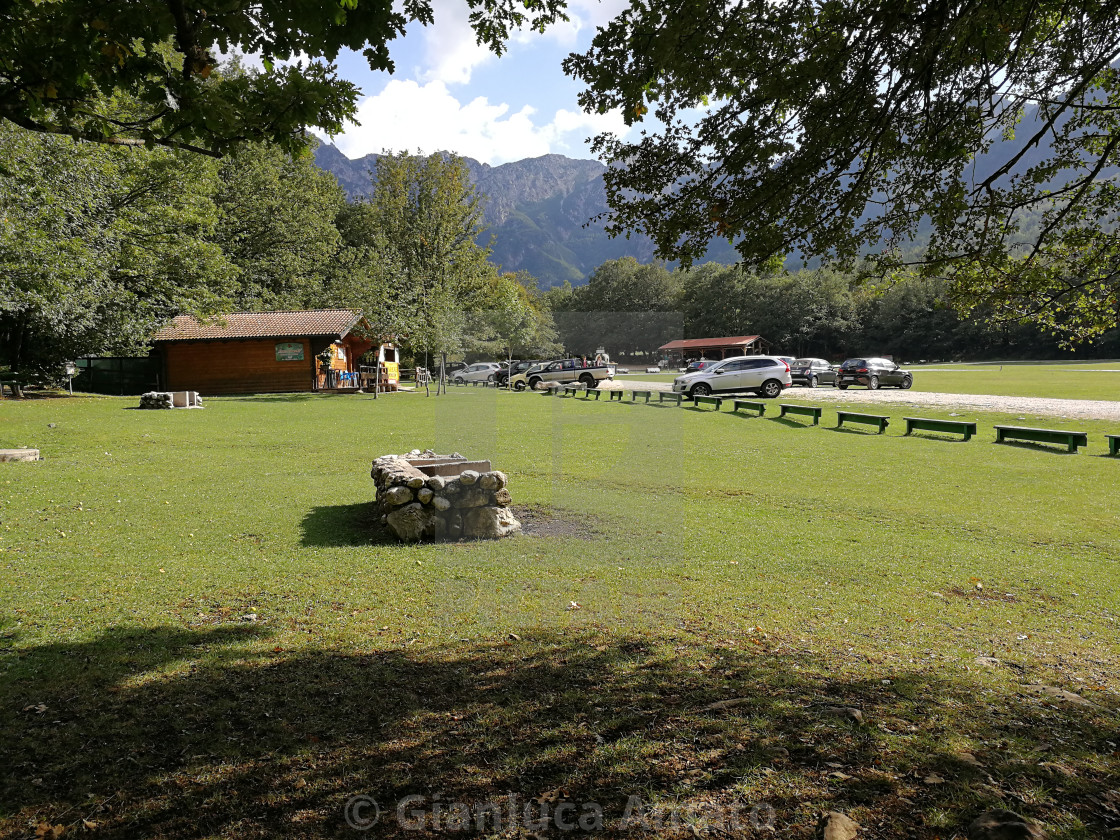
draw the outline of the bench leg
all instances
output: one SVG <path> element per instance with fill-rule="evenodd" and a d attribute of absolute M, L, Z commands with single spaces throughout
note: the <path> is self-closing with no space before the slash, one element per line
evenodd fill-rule
<path fill-rule="evenodd" d="M 1114 438 L 1109 439 L 1109 454 L 1113 456 L 1117 455 L 1120 450 L 1120 439 Z"/>

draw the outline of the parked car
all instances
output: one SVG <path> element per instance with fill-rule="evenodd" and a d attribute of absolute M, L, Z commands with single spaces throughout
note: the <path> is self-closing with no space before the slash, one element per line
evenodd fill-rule
<path fill-rule="evenodd" d="M 570 358 L 547 362 L 533 366 L 522 372 L 511 375 L 509 379 L 509 386 L 516 390 L 532 389 L 536 390 L 553 385 L 581 382 L 590 388 L 596 387 L 600 381 L 612 379 L 614 375 L 613 365 L 586 365 L 582 359 Z"/>
<path fill-rule="evenodd" d="M 672 391 L 692 396 L 706 396 L 716 392 L 730 392 L 753 391 L 766 398 L 776 398 L 792 384 L 789 365 L 779 358 L 772 356 L 740 356 L 715 362 L 701 370 L 675 378 Z"/>
<path fill-rule="evenodd" d="M 840 390 L 856 384 L 865 386 L 871 391 L 883 386 L 893 386 L 908 390 L 914 382 L 912 373 L 899 367 L 896 363 L 884 358 L 873 357 L 849 359 L 842 363 L 837 373 L 836 385 Z"/>
<path fill-rule="evenodd" d="M 466 382 L 485 381 L 494 381 L 497 373 L 500 367 L 499 363 L 487 362 L 470 365 L 454 373 L 451 380 L 455 384 L 462 384 Z"/>
<path fill-rule="evenodd" d="M 700 359 L 689 363 L 683 372 L 690 373 L 702 370 L 717 363 L 716 360 Z"/>
<path fill-rule="evenodd" d="M 545 364 L 542 360 L 525 360 L 521 361 L 514 361 L 511 365 L 503 364 L 495 375 L 495 382 L 500 386 L 505 387 L 508 383 L 511 376 L 528 370 L 533 366 Z"/>
<path fill-rule="evenodd" d="M 826 360 L 817 358 L 804 358 L 795 360 L 790 366 L 791 377 L 793 384 L 806 386 L 812 388 L 819 384 L 824 385 L 836 385 L 836 368 L 829 364 Z"/>

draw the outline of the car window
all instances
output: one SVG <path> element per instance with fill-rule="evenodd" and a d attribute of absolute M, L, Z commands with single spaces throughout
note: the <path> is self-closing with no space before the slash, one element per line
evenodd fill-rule
<path fill-rule="evenodd" d="M 808 367 L 816 365 L 816 360 L 808 359 L 797 359 L 791 363 L 791 366 L 804 367 Z"/>
<path fill-rule="evenodd" d="M 725 372 L 732 371 L 737 371 L 747 369 L 748 364 L 746 360 L 741 360 L 724 363 L 719 369 Z"/>

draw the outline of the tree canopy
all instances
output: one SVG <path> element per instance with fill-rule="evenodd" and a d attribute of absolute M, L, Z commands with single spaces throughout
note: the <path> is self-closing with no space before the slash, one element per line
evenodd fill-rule
<path fill-rule="evenodd" d="M 608 133 L 597 138 L 593 148 L 614 163 L 606 177 L 614 234 L 640 230 L 656 239 L 660 256 L 689 262 L 701 256 L 714 236 L 732 240 L 746 263 L 756 265 L 793 252 L 839 260 L 884 275 L 907 269 L 949 279 L 948 293 L 962 311 L 988 306 L 996 317 L 1033 320 L 1075 340 L 1094 336 L 1116 323 L 1120 272 L 1119 191 L 1114 181 L 1120 148 L 1119 3 L 1082 0 L 909 0 L 739 0 L 670 0 L 661 4 L 632 0 L 630 8 L 598 32 L 588 53 L 568 58 L 565 69 L 588 84 L 580 102 L 590 110 L 621 109 L 632 125 L 650 114 L 658 120 L 631 143 Z"/>
<path fill-rule="evenodd" d="M 162 145 L 221 155 L 247 140 L 274 141 L 290 152 L 307 143 L 305 128 L 316 125 L 333 134 L 355 113 L 358 88 L 337 76 L 332 63 L 342 49 L 362 51 L 372 70 L 393 71 L 388 43 L 404 33 L 408 22 L 433 23 L 433 0 L 263 0 L 145 0 L 116 4 L 93 0 L 18 1 L 0 3 L 0 120 L 8 120 L 26 129 L 121 145 Z M 540 29 L 563 16 L 563 0 L 466 0 L 478 42 L 499 53 L 513 29 L 525 26 Z M 261 55 L 263 72 L 215 74 L 220 52 Z M 112 100 L 119 93 L 136 107 L 120 108 Z"/>

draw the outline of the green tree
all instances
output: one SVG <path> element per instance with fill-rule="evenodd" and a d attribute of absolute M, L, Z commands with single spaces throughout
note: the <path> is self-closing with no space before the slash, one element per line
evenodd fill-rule
<path fill-rule="evenodd" d="M 530 358 L 554 353 L 560 350 L 552 315 L 542 294 L 533 294 L 537 287 L 536 280 L 524 272 L 499 274 L 495 272 L 479 302 L 481 309 L 472 313 L 467 323 L 471 349 L 476 352 L 512 359 L 516 352 Z"/>
<path fill-rule="evenodd" d="M 26 376 L 57 374 L 62 363 L 82 355 L 135 352 L 144 348 L 153 330 L 179 312 L 212 313 L 222 308 L 235 270 L 210 240 L 217 216 L 211 199 L 216 173 L 216 163 L 200 157 L 161 150 L 149 152 L 101 147 L 24 131 L 10 125 L 0 125 L 0 362 Z"/>
<path fill-rule="evenodd" d="M 359 89 L 337 76 L 333 61 L 342 49 L 362 50 L 372 70 L 393 71 L 388 45 L 412 22 L 433 23 L 432 0 L 342 0 L 336 3 L 293 0 L 144 0 L 123 4 L 86 0 L 0 3 L 0 118 L 31 130 L 120 145 L 162 145 L 221 155 L 247 140 L 272 141 L 292 152 L 310 142 L 304 130 L 311 124 L 335 134 L 354 116 Z M 479 42 L 500 54 L 512 30 L 526 26 L 539 30 L 563 16 L 561 0 L 469 0 L 470 21 Z M 217 51 L 262 55 L 265 69 L 260 72 L 224 75 L 216 72 Z M 105 99 L 118 92 L 130 98 L 138 107 L 125 109 L 106 107 Z M 294 56 L 304 57 L 295 64 L 277 64 Z"/>
<path fill-rule="evenodd" d="M 567 298 L 556 307 L 561 336 L 568 351 L 591 355 L 600 345 L 614 356 L 637 353 L 648 355 L 655 353 L 658 347 L 670 340 L 681 337 L 682 322 L 678 310 L 679 278 L 662 263 L 642 264 L 631 256 L 605 262 L 592 272 L 586 286 L 556 293 L 557 299 Z"/>
<path fill-rule="evenodd" d="M 413 324 L 407 339 L 413 350 L 437 354 L 461 352 L 464 345 L 465 314 L 480 307 L 481 299 L 494 270 L 487 260 L 489 249 L 476 243 L 485 229 L 482 220 L 484 197 L 472 186 L 465 163 L 455 156 L 435 155 L 426 158 L 402 153 L 381 155 L 374 176 L 374 191 L 367 204 L 368 225 L 379 232 L 381 254 L 396 275 L 394 284 L 399 291 L 399 305 L 414 312 Z"/>
<path fill-rule="evenodd" d="M 995 318 L 1034 320 L 1072 339 L 1088 338 L 1117 323 L 1120 278 L 1119 189 L 1113 180 L 1120 157 L 1120 32 L 1117 1 L 1015 0 L 997 3 L 895 2 L 891 0 L 764 0 L 634 3 L 597 34 L 588 53 L 568 58 L 565 69 L 588 84 L 580 102 L 590 110 L 620 109 L 631 125 L 650 113 L 659 121 L 631 143 L 609 134 L 598 137 L 593 149 L 618 164 L 605 173 L 614 234 L 638 230 L 655 238 L 661 257 L 697 259 L 715 236 L 731 240 L 749 266 L 797 251 L 854 266 L 862 253 L 872 252 L 865 271 L 889 276 L 905 265 L 907 244 L 925 240 L 918 267 L 925 276 L 945 276 L 949 296 L 962 312 L 987 309 Z"/>
<path fill-rule="evenodd" d="M 214 200 L 219 210 L 215 240 L 240 271 L 233 305 L 240 309 L 253 310 L 314 308 L 325 305 L 329 296 L 326 288 L 342 241 L 335 221 L 345 204 L 345 196 L 335 177 L 317 168 L 308 154 L 294 157 L 274 146 L 251 143 L 221 161 Z"/>

